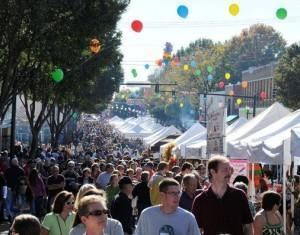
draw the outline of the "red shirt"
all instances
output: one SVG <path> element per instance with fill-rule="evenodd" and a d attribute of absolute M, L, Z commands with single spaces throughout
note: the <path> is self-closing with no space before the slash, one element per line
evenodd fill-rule
<path fill-rule="evenodd" d="M 210 187 L 205 191 L 196 197 L 192 207 L 192 211 L 197 221 L 199 227 L 204 231 L 204 235 L 215 235 L 221 233 L 227 233 L 233 235 L 239 235 L 243 234 L 243 224 L 251 224 L 253 220 L 248 203 L 247 197 L 244 192 L 238 189 L 228 186 L 226 191 L 222 198 L 218 198 L 215 194 Z"/>

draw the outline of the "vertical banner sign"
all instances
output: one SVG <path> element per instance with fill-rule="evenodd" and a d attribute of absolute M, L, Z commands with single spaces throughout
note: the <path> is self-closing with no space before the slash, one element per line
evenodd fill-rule
<path fill-rule="evenodd" d="M 223 96 L 219 96 L 211 94 L 212 95 L 207 95 L 207 155 L 208 159 L 212 154 L 222 154 L 226 151 L 224 149 L 225 139 L 225 134 L 226 112 L 225 97 Z"/>

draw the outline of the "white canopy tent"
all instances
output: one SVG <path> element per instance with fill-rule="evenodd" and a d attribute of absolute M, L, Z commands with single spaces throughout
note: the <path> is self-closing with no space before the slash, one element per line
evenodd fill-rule
<path fill-rule="evenodd" d="M 193 138 L 186 142 L 180 145 L 181 155 L 184 158 L 193 158 L 198 156 L 199 157 L 203 159 L 207 158 L 206 157 L 206 142 L 207 134 L 205 130 L 204 132 L 197 136 L 197 138 Z M 242 127 L 242 126 L 248 122 L 248 120 L 243 117 L 241 117 L 238 119 L 229 126 L 226 129 L 226 131 L 227 135 Z"/>
<path fill-rule="evenodd" d="M 236 130 L 240 128 L 249 121 L 246 118 L 242 117 L 239 118 L 234 122 L 230 125 L 226 127 L 226 134 L 227 136 Z"/>
<path fill-rule="evenodd" d="M 245 159 L 244 149 L 240 149 L 240 141 L 245 138 L 263 129 L 273 123 L 279 120 L 290 113 L 290 111 L 282 105 L 280 103 L 276 102 L 257 116 L 245 124 L 240 128 L 234 131 L 226 137 L 227 150 L 227 154 L 232 158 L 238 158 L 240 159 L 244 157 Z"/>
<path fill-rule="evenodd" d="M 200 133 L 206 130 L 207 129 L 200 124 L 198 122 L 193 125 L 186 131 L 180 136 L 171 143 L 173 143 L 177 146 L 175 148 L 179 146 L 182 142 L 183 143 L 188 140 Z M 168 145 L 169 144 L 165 144 L 160 147 L 160 153 L 163 153 L 165 149 Z"/>
<path fill-rule="evenodd" d="M 155 133 L 155 134 L 148 137 L 144 139 L 144 142 L 146 146 L 150 147 L 161 140 L 171 135 L 175 135 L 176 134 L 180 135 L 181 133 L 181 131 L 176 128 L 172 125 L 172 126 L 167 127 L 158 132 Z"/>
<path fill-rule="evenodd" d="M 299 125 L 292 128 L 291 133 L 291 153 L 292 157 L 296 158 L 300 160 L 300 125 Z M 298 165 L 300 165 L 299 163 Z"/>
<path fill-rule="evenodd" d="M 285 163 L 290 164 L 290 159 L 284 159 L 284 155 L 285 156 L 289 155 L 286 151 L 290 152 L 290 149 L 284 148 L 284 142 L 288 142 L 288 145 L 291 145 L 291 132 L 294 128 L 300 124 L 300 110 L 298 110 L 284 117 L 258 132 L 240 141 L 240 146 L 246 146 L 247 150 L 246 152 L 248 159 L 252 162 L 259 162 L 271 164 L 281 164 Z"/>

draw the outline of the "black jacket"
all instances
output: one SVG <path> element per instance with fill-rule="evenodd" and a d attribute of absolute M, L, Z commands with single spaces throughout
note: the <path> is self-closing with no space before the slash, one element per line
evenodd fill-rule
<path fill-rule="evenodd" d="M 134 219 L 132 213 L 131 201 L 128 197 L 127 195 L 122 192 L 120 192 L 120 193 L 116 195 L 115 199 L 113 200 L 111 208 L 111 212 L 112 218 L 113 218 L 121 222 L 124 232 L 129 234 L 133 234 L 134 223 Z"/>

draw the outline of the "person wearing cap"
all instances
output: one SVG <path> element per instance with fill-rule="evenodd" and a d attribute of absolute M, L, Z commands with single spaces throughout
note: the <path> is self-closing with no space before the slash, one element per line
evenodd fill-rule
<path fill-rule="evenodd" d="M 125 176 L 119 180 L 119 187 L 120 191 L 115 197 L 112 203 L 111 208 L 111 212 L 112 218 L 113 218 L 121 222 L 125 235 L 128 234 L 133 234 L 134 230 L 134 219 L 132 211 L 131 200 L 129 197 L 132 194 L 133 188 L 132 180 L 129 177 Z"/>

